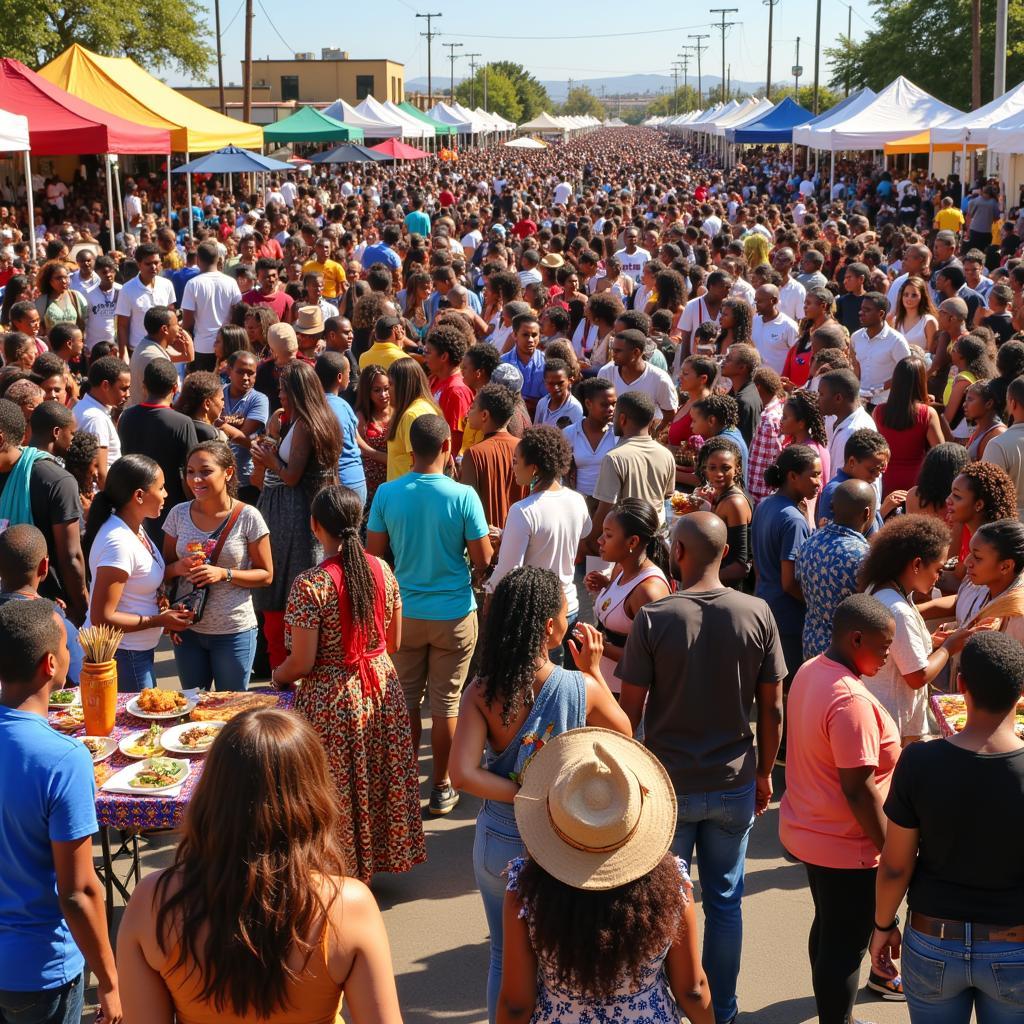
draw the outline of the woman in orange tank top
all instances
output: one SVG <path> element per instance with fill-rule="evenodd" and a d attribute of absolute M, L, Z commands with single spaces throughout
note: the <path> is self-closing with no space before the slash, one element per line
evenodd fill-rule
<path fill-rule="evenodd" d="M 215 741 L 189 808 L 173 865 L 140 881 L 125 911 L 116 946 L 125 1024 L 236 1024 L 256 1020 L 274 1024 L 332 1024 L 339 1019 L 343 994 L 353 1024 L 402 1024 L 387 937 L 374 897 L 364 884 L 344 875 L 344 856 L 338 845 L 336 796 L 318 735 L 299 714 L 269 709 L 232 718 Z"/>

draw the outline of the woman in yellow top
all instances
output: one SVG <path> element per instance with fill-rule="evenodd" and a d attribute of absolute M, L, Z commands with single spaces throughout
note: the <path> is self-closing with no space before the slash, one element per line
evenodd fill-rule
<path fill-rule="evenodd" d="M 382 917 L 370 890 L 356 879 L 345 877 L 344 852 L 339 846 L 337 797 L 319 736 L 301 715 L 272 708 L 238 716 L 229 721 L 215 741 L 186 814 L 183 835 L 170 868 L 142 878 L 131 897 L 118 934 L 117 960 L 124 1022 L 162 1024 L 237 1024 L 258 1019 L 266 1024 L 335 1024 L 343 995 L 353 1024 L 402 1024 L 389 947 Z"/>
<path fill-rule="evenodd" d="M 967 334 L 962 336 L 950 346 L 949 354 L 952 366 L 947 378 L 942 398 L 944 407 L 942 417 L 950 428 L 952 438 L 965 443 L 973 429 L 963 413 L 963 403 L 967 390 L 979 379 L 990 379 L 997 374 L 987 354 L 985 342 L 975 335 Z"/>
<path fill-rule="evenodd" d="M 432 397 L 427 376 L 416 359 L 398 359 L 388 367 L 388 373 L 393 411 L 387 440 L 387 481 L 394 480 L 412 470 L 412 452 L 410 440 L 410 430 L 413 422 L 420 416 L 430 414 L 442 415 L 440 409 Z"/>

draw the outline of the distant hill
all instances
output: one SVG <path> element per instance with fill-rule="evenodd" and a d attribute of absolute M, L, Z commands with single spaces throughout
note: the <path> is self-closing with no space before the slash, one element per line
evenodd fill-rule
<path fill-rule="evenodd" d="M 648 95 L 653 99 L 660 93 L 670 93 L 674 86 L 673 76 L 654 74 L 635 74 L 626 76 L 573 80 L 573 84 L 587 86 L 596 96 L 601 97 L 603 87 L 606 96 L 623 95 Z M 568 91 L 568 81 L 563 79 L 558 81 L 548 80 L 542 82 L 554 102 L 564 102 Z M 427 81 L 424 77 L 405 81 L 405 89 L 410 92 L 427 92 Z M 757 82 L 732 81 L 732 88 L 752 93 L 763 87 L 763 81 Z M 721 80 L 719 76 L 704 73 L 701 83 L 704 91 L 720 85 Z M 450 79 L 440 75 L 434 78 L 435 92 L 447 89 Z M 698 81 L 693 68 L 686 81 L 695 88 Z M 456 84 L 460 83 L 464 79 L 456 78 Z"/>

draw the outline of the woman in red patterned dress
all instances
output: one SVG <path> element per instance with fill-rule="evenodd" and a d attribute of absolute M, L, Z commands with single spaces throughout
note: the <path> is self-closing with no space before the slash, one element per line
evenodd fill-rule
<path fill-rule="evenodd" d="M 271 678 L 280 689 L 302 680 L 294 707 L 317 729 L 326 750 L 331 773 L 340 792 L 340 823 L 351 874 L 366 882 L 378 871 L 405 872 L 426 858 L 419 800 L 419 785 L 404 697 L 390 655 L 401 643 L 401 603 L 397 581 L 386 563 L 364 553 L 358 536 L 363 510 L 361 499 L 350 489 L 337 485 L 321 490 L 312 503 L 311 525 L 327 556 L 321 565 L 299 574 L 292 585 L 285 617 L 286 640 L 290 653 Z"/>

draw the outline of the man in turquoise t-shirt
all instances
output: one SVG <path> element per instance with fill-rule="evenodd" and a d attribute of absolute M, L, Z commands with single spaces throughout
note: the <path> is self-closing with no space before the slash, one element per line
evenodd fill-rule
<path fill-rule="evenodd" d="M 415 196 L 412 200 L 411 209 L 404 219 L 405 226 L 410 233 L 416 233 L 426 238 L 430 238 L 431 224 L 429 215 L 423 211 L 423 200 L 421 196 Z"/>
<path fill-rule="evenodd" d="M 434 815 L 448 814 L 460 799 L 448 778 L 448 761 L 458 713 L 459 700 L 477 639 L 476 605 L 465 555 L 467 548 L 473 565 L 482 570 L 490 563 L 492 549 L 482 503 L 474 490 L 445 477 L 443 470 L 451 455 L 451 431 L 443 417 L 425 414 L 414 421 L 409 434 L 414 463 L 411 473 L 378 487 L 368 517 L 367 550 L 381 558 L 391 546 L 402 599 L 402 645 L 393 658 L 409 708 L 414 750 L 418 751 L 421 732 L 421 704 L 425 688 L 429 695 L 434 778 L 429 810 Z"/>

